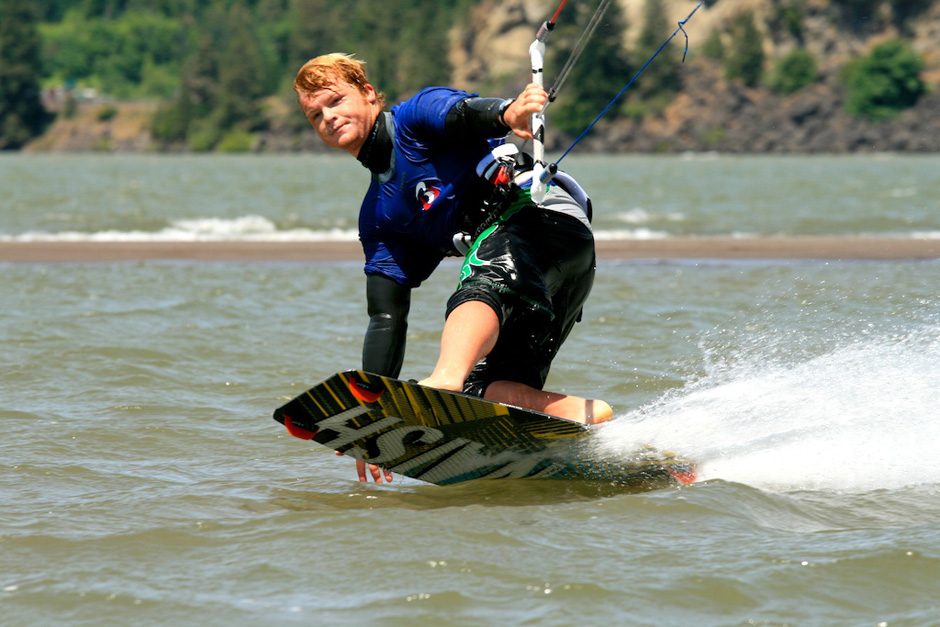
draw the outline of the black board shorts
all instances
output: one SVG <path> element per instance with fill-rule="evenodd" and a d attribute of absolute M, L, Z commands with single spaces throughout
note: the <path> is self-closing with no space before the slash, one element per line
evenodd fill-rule
<path fill-rule="evenodd" d="M 458 288 L 448 301 L 447 315 L 463 302 L 478 301 L 486 303 L 496 312 L 500 322 L 500 334 L 494 349 L 473 370 L 465 383 L 464 392 L 483 397 L 488 385 L 494 381 L 505 380 L 523 383 L 537 389 L 543 389 L 553 359 L 575 324 L 580 319 L 582 308 L 593 286 L 596 262 L 593 233 L 582 221 L 568 214 L 539 207 L 531 203 L 527 191 L 520 191 L 511 206 L 496 223 L 478 237 L 465 258 Z"/>

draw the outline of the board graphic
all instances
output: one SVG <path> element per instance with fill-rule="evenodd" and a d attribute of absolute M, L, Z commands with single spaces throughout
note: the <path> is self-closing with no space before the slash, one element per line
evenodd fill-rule
<path fill-rule="evenodd" d="M 289 433 L 302 439 L 311 440 L 355 458 L 419 480 L 443 485 L 478 479 L 513 478 L 570 479 L 604 480 L 637 489 L 654 489 L 694 482 L 696 470 L 693 462 L 646 446 L 629 459 L 599 459 L 588 442 L 594 428 L 548 415 L 463 394 L 448 392 L 360 371 L 339 372 L 274 411 L 274 419 L 285 425 Z"/>

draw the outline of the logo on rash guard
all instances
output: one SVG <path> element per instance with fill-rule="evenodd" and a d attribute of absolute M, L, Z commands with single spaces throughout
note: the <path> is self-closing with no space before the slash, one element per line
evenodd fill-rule
<path fill-rule="evenodd" d="M 420 181 L 415 188 L 416 198 L 421 204 L 424 211 L 429 210 L 431 206 L 440 194 L 440 189 L 435 181 Z"/>

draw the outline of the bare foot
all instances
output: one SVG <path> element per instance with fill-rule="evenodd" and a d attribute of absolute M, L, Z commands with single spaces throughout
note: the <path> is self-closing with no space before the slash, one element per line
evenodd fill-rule
<path fill-rule="evenodd" d="M 458 392 L 463 390 L 462 381 L 458 384 L 451 381 L 430 377 L 417 382 L 420 385 L 441 390 Z"/>
<path fill-rule="evenodd" d="M 610 420 L 613 416 L 613 411 L 610 405 L 606 402 L 602 400 L 590 400 L 586 402 L 585 419 L 585 425 L 596 425 L 604 423 Z"/>

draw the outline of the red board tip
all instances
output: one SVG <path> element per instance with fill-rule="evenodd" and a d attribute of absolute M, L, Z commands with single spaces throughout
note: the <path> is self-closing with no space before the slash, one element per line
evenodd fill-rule
<path fill-rule="evenodd" d="M 290 417 L 285 415 L 284 418 L 284 424 L 289 434 L 295 437 L 306 440 L 312 440 L 319 429 L 312 431 L 295 425 Z"/>
<path fill-rule="evenodd" d="M 368 403 L 375 403 L 385 390 L 381 389 L 376 392 L 368 389 L 365 384 L 358 381 L 354 378 L 349 378 L 349 387 L 352 394 L 358 400 Z"/>
<path fill-rule="evenodd" d="M 691 484 L 695 482 L 697 478 L 697 472 L 695 466 L 691 466 L 686 470 L 679 470 L 667 467 L 667 471 L 681 484 Z"/>

